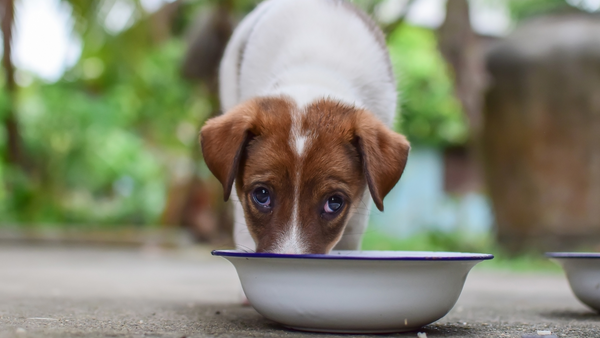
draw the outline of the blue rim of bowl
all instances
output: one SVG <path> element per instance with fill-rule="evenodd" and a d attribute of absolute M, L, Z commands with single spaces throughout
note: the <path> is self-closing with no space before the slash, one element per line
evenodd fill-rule
<path fill-rule="evenodd" d="M 544 255 L 549 258 L 581 258 L 596 259 L 600 258 L 600 253 L 582 252 L 548 252 Z"/>
<path fill-rule="evenodd" d="M 380 256 L 376 257 L 372 256 L 333 255 L 327 254 L 286 254 L 264 253 L 245 252 L 233 250 L 215 250 L 210 253 L 214 256 L 252 258 L 264 258 L 307 259 L 318 259 L 341 260 L 365 260 L 388 261 L 458 261 L 489 260 L 494 258 L 493 254 L 470 253 L 460 253 L 460 256 L 424 256 L 420 257 L 402 256 L 390 257 Z M 435 252 L 422 252 L 431 254 Z"/>

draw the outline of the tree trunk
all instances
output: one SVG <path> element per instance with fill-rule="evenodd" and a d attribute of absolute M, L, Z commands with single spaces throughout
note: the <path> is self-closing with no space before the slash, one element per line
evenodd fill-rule
<path fill-rule="evenodd" d="M 233 244 L 233 209 L 230 203 L 223 202 L 221 185 L 212 177 L 203 181 L 196 176 L 199 171 L 199 166 L 203 164 L 199 147 L 197 143 L 192 154 L 194 167 L 189 177 L 172 182 L 165 212 L 163 216 L 163 223 L 170 224 L 177 224 L 188 228 L 197 240 L 229 245 Z M 233 2 L 229 0 L 217 2 L 217 6 L 211 11 L 206 11 L 199 16 L 196 23 L 192 28 L 188 50 L 182 66 L 182 75 L 187 79 L 201 83 L 204 87 L 212 108 L 209 118 L 217 116 L 220 112 L 218 85 L 218 69 L 220 61 L 233 30 Z"/>
<path fill-rule="evenodd" d="M 438 30 L 438 42 L 439 48 L 451 71 L 454 82 L 455 92 L 467 116 L 472 136 L 475 140 L 479 138 L 481 127 L 482 94 L 485 87 L 485 73 L 483 49 L 483 41 L 473 30 L 470 23 L 469 5 L 467 0 L 453 0 L 446 3 L 446 19 Z"/>
<path fill-rule="evenodd" d="M 9 100 L 3 123 L 7 134 L 7 147 L 5 157 L 7 162 L 14 165 L 25 167 L 19 130 L 17 120 L 15 115 L 14 106 L 15 95 L 17 89 L 14 77 L 14 68 L 11 55 L 12 49 L 12 38 L 14 18 L 14 0 L 1 0 L 0 17 L 0 22 L 3 38 L 3 58 L 2 63 L 5 75 L 5 84 Z"/>
<path fill-rule="evenodd" d="M 600 21 L 597 17 L 582 15 L 570 15 L 540 18 L 523 25 L 491 51 L 488 57 L 488 68 L 494 80 L 485 98 L 483 145 L 486 161 L 486 177 L 496 217 L 500 242 L 510 250 L 517 251 L 533 247 L 549 250 L 578 249 L 586 245 L 596 244 L 600 237 L 600 51 Z"/>
<path fill-rule="evenodd" d="M 469 3 L 465 0 L 454 0 L 446 2 L 446 18 L 437 33 L 439 49 L 446 62 L 453 80 L 455 95 L 460 102 L 469 124 L 469 139 L 466 145 L 445 149 L 445 188 L 448 193 L 457 194 L 466 194 L 470 192 L 481 192 L 483 188 L 481 151 L 482 99 L 486 84 L 486 76 L 484 64 L 484 50 L 487 45 L 488 41 L 475 33 L 471 26 L 470 21 Z"/>

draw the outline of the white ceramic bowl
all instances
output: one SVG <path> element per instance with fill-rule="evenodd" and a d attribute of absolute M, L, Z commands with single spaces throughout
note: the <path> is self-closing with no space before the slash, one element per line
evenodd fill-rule
<path fill-rule="evenodd" d="M 449 312 L 459 297 L 468 273 L 472 267 L 483 260 L 492 259 L 493 255 L 483 254 L 436 252 L 337 251 L 327 255 L 289 255 L 219 250 L 212 253 L 227 259 L 235 266 L 247 298 L 255 309 L 265 317 L 287 327 L 300 330 L 341 333 L 383 333 L 409 331 L 438 320 Z"/>
<path fill-rule="evenodd" d="M 554 253 L 546 253 L 547 257 L 561 265 L 565 272 L 572 290 L 579 300 L 595 310 L 600 311 L 600 253 L 552 252 Z"/>

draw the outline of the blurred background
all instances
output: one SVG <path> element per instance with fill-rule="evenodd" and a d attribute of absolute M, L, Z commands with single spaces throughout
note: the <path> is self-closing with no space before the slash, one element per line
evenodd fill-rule
<path fill-rule="evenodd" d="M 219 113 L 216 72 L 222 52 L 236 24 L 259 2 L 246 0 L 1 0 L 0 17 L 3 42 L 0 101 L 0 241 L 69 241 L 169 245 L 201 242 L 220 248 L 231 246 L 231 206 L 222 202 L 222 188 L 204 165 L 196 137 L 205 120 Z M 386 213 L 373 209 L 363 249 L 488 251 L 497 254 L 501 262 L 531 262 L 543 250 L 597 250 L 600 240 L 600 0 L 354 0 L 355 4 L 370 13 L 385 31 L 398 84 L 400 105 L 395 129 L 407 135 L 413 146 L 404 177 L 386 199 Z"/>

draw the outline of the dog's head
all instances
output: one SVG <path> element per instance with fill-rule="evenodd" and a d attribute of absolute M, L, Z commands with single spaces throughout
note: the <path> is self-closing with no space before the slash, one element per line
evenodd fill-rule
<path fill-rule="evenodd" d="M 239 200 L 243 207 L 248 228 L 256 243 L 258 252 L 294 253 L 327 253 L 338 242 L 349 219 L 357 209 L 367 186 L 378 209 L 383 210 L 383 199 L 399 180 L 407 160 L 409 145 L 405 137 L 390 130 L 369 112 L 329 100 L 321 100 L 301 109 L 286 97 L 256 98 L 236 107 L 232 111 L 208 121 L 201 131 L 201 144 L 206 165 L 223 185 L 225 201 L 229 198 L 234 181 Z"/>

